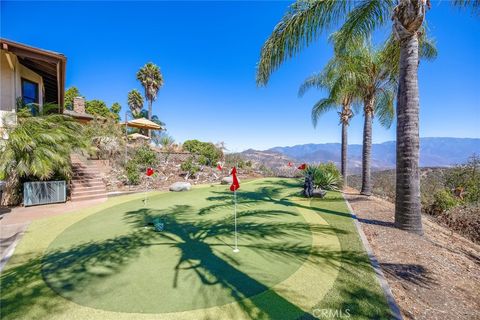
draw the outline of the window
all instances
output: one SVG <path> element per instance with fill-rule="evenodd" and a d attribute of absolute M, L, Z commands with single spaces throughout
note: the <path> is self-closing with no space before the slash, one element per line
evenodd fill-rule
<path fill-rule="evenodd" d="M 23 103 L 27 104 L 32 103 L 39 103 L 38 98 L 39 97 L 38 92 L 38 84 L 36 83 L 22 78 L 21 80 L 22 84 L 22 95 Z"/>

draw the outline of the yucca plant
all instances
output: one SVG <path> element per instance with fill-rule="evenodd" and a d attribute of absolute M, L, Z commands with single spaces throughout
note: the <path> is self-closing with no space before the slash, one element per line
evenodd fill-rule
<path fill-rule="evenodd" d="M 308 166 L 304 172 L 306 177 L 311 176 L 313 181 L 314 188 L 319 188 L 323 190 L 328 190 L 337 191 L 341 189 L 343 185 L 343 180 L 340 172 L 333 163 L 325 163 L 327 164 L 312 165 Z"/>

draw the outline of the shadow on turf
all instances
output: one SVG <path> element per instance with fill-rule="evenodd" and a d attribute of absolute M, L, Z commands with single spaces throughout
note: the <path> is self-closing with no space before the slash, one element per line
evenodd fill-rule
<path fill-rule="evenodd" d="M 185 270 L 193 271 L 205 286 L 220 285 L 228 289 L 232 296 L 252 318 L 293 319 L 297 318 L 308 319 L 313 317 L 267 287 L 235 267 L 238 263 L 232 256 L 219 256 L 212 250 L 212 246 L 228 246 L 223 241 L 211 242 L 231 233 L 231 220 L 221 224 L 210 221 L 178 221 L 182 214 L 193 209 L 188 206 L 177 205 L 161 212 L 149 209 L 141 209 L 126 213 L 125 218 L 128 223 L 141 227 L 159 215 L 168 227 L 168 232 L 153 233 L 140 227 L 136 232 L 99 242 L 89 242 L 70 248 L 46 252 L 43 257 L 15 257 L 15 266 L 10 267 L 1 274 L 1 319 L 29 318 L 29 312 L 35 312 L 35 318 L 47 318 L 56 312 L 61 312 L 63 307 L 55 292 L 67 298 L 70 292 L 81 290 L 90 283 L 118 272 L 138 255 L 142 246 L 163 245 L 175 246 L 182 252 L 174 271 L 176 275 Z M 371 267 L 363 252 L 351 251 L 330 251 L 312 250 L 310 245 L 294 244 L 290 245 L 266 244 L 247 246 L 273 258 L 284 257 L 306 260 L 311 256 L 321 257 L 328 263 L 334 264 L 341 263 L 343 269 L 347 266 L 353 270 Z M 308 232 L 313 228 L 305 223 L 257 223 L 245 221 L 238 224 L 243 237 L 281 237 Z M 261 188 L 255 192 L 242 192 L 241 201 L 267 200 L 286 206 L 299 206 L 284 198 L 278 198 L 281 194 L 281 190 L 269 188 Z M 287 210 L 245 210 L 239 212 L 239 216 L 262 215 L 266 217 L 270 215 L 294 214 Z M 345 286 L 340 292 L 358 301 L 367 301 L 373 297 L 366 292 L 360 294 L 348 292 L 351 287 Z M 344 235 L 346 231 L 328 226 L 314 226 L 312 231 L 330 234 Z M 231 194 L 222 192 L 210 200 L 223 200 L 228 195 L 231 200 Z M 198 214 L 206 214 L 210 210 L 215 210 L 217 204 L 213 205 Z M 250 300 L 243 299 L 262 292 L 267 292 Z M 199 293 L 208 299 L 208 290 Z M 97 273 L 88 272 L 93 266 Z M 178 285 L 175 280 L 173 286 Z"/>

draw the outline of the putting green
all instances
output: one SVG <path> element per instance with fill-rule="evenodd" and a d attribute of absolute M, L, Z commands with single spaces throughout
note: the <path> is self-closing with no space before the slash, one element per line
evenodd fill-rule
<path fill-rule="evenodd" d="M 108 311 L 143 313 L 165 313 L 200 309 L 223 305 L 264 293 L 288 278 L 297 271 L 310 255 L 312 242 L 312 227 L 298 210 L 287 198 L 293 189 L 273 187 L 268 183 L 258 181 L 241 185 L 242 189 L 238 191 L 238 211 L 239 253 L 234 253 L 232 247 L 234 243 L 232 194 L 224 186 L 212 188 L 200 188 L 187 193 L 170 193 L 150 197 L 145 207 L 141 198 L 105 209 L 70 226 L 51 243 L 45 255 L 42 271 L 46 283 L 60 295 L 78 304 Z M 165 231 L 157 232 L 148 223 L 159 217 L 165 225 Z M 334 235 L 327 244 L 336 244 Z"/>
<path fill-rule="evenodd" d="M 301 184 L 300 180 L 272 178 L 243 183 L 238 193 L 239 253 L 233 253 L 233 216 L 232 195 L 226 186 L 198 187 L 187 193 L 166 193 L 152 192 L 145 208 L 141 194 L 113 198 L 104 203 L 72 213 L 32 222 L 1 275 L 0 318 L 5 319 L 114 320 L 139 319 L 292 319 L 316 317 L 326 311 L 349 313 L 352 319 L 388 318 L 391 313 L 360 241 L 344 200 L 339 193 L 329 192 L 325 199 L 311 201 L 298 196 Z M 165 223 L 165 231 L 158 233 L 144 225 L 157 217 Z"/>

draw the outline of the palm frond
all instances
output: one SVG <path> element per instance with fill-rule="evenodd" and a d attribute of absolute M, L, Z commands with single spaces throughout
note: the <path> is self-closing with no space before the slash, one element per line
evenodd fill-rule
<path fill-rule="evenodd" d="M 480 0 L 453 0 L 453 5 L 460 8 L 467 8 L 471 9 L 473 14 L 479 16 L 480 16 Z"/>
<path fill-rule="evenodd" d="M 382 126 L 386 128 L 390 128 L 394 118 L 395 112 L 394 108 L 395 94 L 395 90 L 380 90 L 376 96 L 375 103 L 376 101 L 375 108 L 375 114 L 379 122 Z"/>
<path fill-rule="evenodd" d="M 287 59 L 293 57 L 315 40 L 316 40 L 320 33 L 330 28 L 344 17 L 354 3 L 353 1 L 343 0 L 300 0 L 291 5 L 289 9 L 282 19 L 275 27 L 272 33 L 263 46 L 261 52 L 257 68 L 256 82 L 258 86 L 267 85 L 270 75 Z"/>
<path fill-rule="evenodd" d="M 338 107 L 338 103 L 334 100 L 329 98 L 325 98 L 320 100 L 313 106 L 311 114 L 312 123 L 314 127 L 316 127 L 320 116 L 329 111 Z"/>
<path fill-rule="evenodd" d="M 348 14 L 344 23 L 338 32 L 337 31 L 336 42 L 337 46 L 341 48 L 345 47 L 349 41 L 353 39 L 366 38 L 378 27 L 383 25 L 390 20 L 392 8 L 395 4 L 393 0 L 363 0 Z"/>
<path fill-rule="evenodd" d="M 319 88 L 317 89 L 325 88 L 327 87 L 328 79 L 327 79 L 325 74 L 323 73 L 317 73 L 305 79 L 301 86 L 300 87 L 298 92 L 298 96 L 301 97 L 310 89 L 313 88 Z"/>

